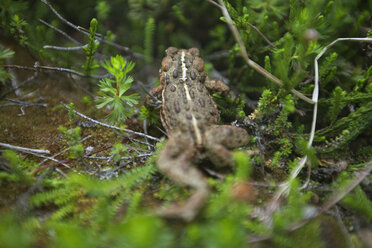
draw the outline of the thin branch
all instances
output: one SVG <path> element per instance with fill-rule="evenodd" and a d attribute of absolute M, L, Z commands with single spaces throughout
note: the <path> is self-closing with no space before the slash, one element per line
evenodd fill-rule
<path fill-rule="evenodd" d="M 268 44 L 269 45 L 276 49 L 278 49 L 263 33 L 255 26 L 252 24 L 248 22 L 246 22 L 246 24 L 256 31 Z"/>
<path fill-rule="evenodd" d="M 9 101 L 14 103 L 0 105 L 0 107 L 5 106 L 40 106 L 45 107 L 49 106 L 47 104 L 39 103 L 31 103 L 20 101 L 18 100 L 5 98 L 4 100 Z"/>
<path fill-rule="evenodd" d="M 219 8 L 222 9 L 223 7 L 214 1 L 212 0 L 206 0 L 206 1 Z"/>
<path fill-rule="evenodd" d="M 50 154 L 50 151 L 48 150 L 44 150 L 38 149 L 28 148 L 17 146 L 12 145 L 0 142 L 0 146 L 10 149 L 16 150 L 22 152 L 31 153 L 46 154 Z"/>
<path fill-rule="evenodd" d="M 229 51 L 225 50 L 221 50 L 223 51 L 218 51 L 210 54 L 206 56 L 205 55 L 205 59 L 211 61 L 209 60 L 214 60 L 224 58 L 228 58 L 230 55 Z"/>
<path fill-rule="evenodd" d="M 123 168 L 132 162 L 133 162 L 133 158 L 132 160 L 130 160 L 119 166 L 113 169 L 111 169 L 107 171 L 100 171 L 101 175 L 100 174 L 100 179 L 109 179 L 113 176 L 115 172 L 122 168 Z"/>
<path fill-rule="evenodd" d="M 15 205 L 17 210 L 21 212 L 23 215 L 27 210 L 27 201 L 28 201 L 30 196 L 39 188 L 42 182 L 53 170 L 53 168 L 51 168 L 45 172 L 38 177 L 35 184 L 29 188 L 26 192 L 19 196 L 17 200 Z"/>
<path fill-rule="evenodd" d="M 73 147 L 69 146 L 71 147 L 68 147 L 65 149 L 53 155 L 54 156 L 47 157 L 42 161 L 39 163 L 39 166 L 46 162 L 46 161 L 50 160 L 55 161 L 51 159 L 56 159 L 54 158 L 70 150 Z M 92 135 L 89 135 L 85 137 L 80 140 L 81 143 L 88 139 L 92 137 Z"/>
<path fill-rule="evenodd" d="M 147 146 L 148 146 L 148 150 L 151 150 L 151 148 L 155 148 L 157 146 L 153 144 L 150 144 L 147 140 L 145 141 L 140 140 L 130 137 L 128 137 L 129 140 L 133 142 L 140 143 L 138 144 L 143 144 Z M 147 134 L 147 132 L 144 133 Z M 120 135 L 122 135 L 121 133 Z"/>
<path fill-rule="evenodd" d="M 65 33 L 65 32 L 50 24 L 41 19 L 39 19 L 40 22 L 59 33 L 66 37 L 66 38 L 79 45 L 80 46 L 68 47 L 64 47 L 48 45 L 44 45 L 43 48 L 46 49 L 50 49 L 64 51 L 76 51 L 81 50 L 84 48 L 82 47 L 87 47 L 87 45 L 84 45 L 80 42 L 76 40 L 69 35 Z M 95 54 L 100 56 L 102 58 L 107 57 L 97 52 Z M 98 43 L 98 41 L 96 38 L 95 43 Z"/>
<path fill-rule="evenodd" d="M 20 109 L 21 113 L 17 115 L 19 116 L 24 116 L 25 114 L 24 109 L 25 107 L 38 106 L 45 107 L 49 106 L 47 104 L 37 103 L 29 103 L 16 100 L 10 99 L 4 99 L 13 103 L 9 103 L 0 105 L 0 108 L 4 107 L 15 106 L 20 106 Z"/>
<path fill-rule="evenodd" d="M 14 87 L 11 89 L 7 91 L 0 95 L 0 99 L 4 98 L 7 95 L 13 92 L 14 91 L 19 89 L 35 79 L 38 75 L 38 71 L 35 71 L 33 75 L 29 77 L 25 80 L 18 84 L 18 86 Z M 35 65 L 37 65 L 37 62 L 35 62 Z"/>
<path fill-rule="evenodd" d="M 9 78 L 11 83 L 12 84 L 10 84 L 13 89 L 17 89 L 13 91 L 16 96 L 20 96 L 24 95 L 24 93 L 19 86 L 21 84 L 18 82 L 17 75 L 14 70 L 10 68 L 11 69 L 7 69 L 7 71 L 10 75 L 11 77 Z M 5 59 L 6 64 L 9 64 L 11 60 L 12 59 L 9 58 Z M 1 64 L 0 66 L 1 68 Z"/>
<path fill-rule="evenodd" d="M 86 45 L 82 46 L 68 47 L 53 46 L 49 45 L 45 45 L 44 44 L 43 49 L 49 49 L 63 51 L 76 51 L 84 49 L 82 48 L 88 46 Z"/>
<path fill-rule="evenodd" d="M 118 127 L 103 123 L 93 119 L 81 113 L 76 111 L 77 110 L 72 110 L 73 112 L 79 116 L 92 122 L 101 126 L 109 128 L 120 131 L 123 131 L 132 134 L 148 138 L 149 139 L 159 142 L 161 140 L 157 138 L 143 133 L 134 131 L 129 129 L 122 129 Z M 65 108 L 70 110 L 70 107 L 67 105 L 63 103 L 61 103 Z"/>
<path fill-rule="evenodd" d="M 70 22 L 59 14 L 50 3 L 46 0 L 41 0 L 41 2 L 42 2 L 47 5 L 47 6 L 61 21 L 77 31 L 82 32 L 85 34 L 86 34 L 89 32 L 83 31 L 77 26 Z"/>
<path fill-rule="evenodd" d="M 77 44 L 82 45 L 81 43 L 63 31 L 56 27 L 52 25 L 41 19 L 39 19 L 39 21 L 48 27 L 54 30 L 59 33 L 63 36 L 64 36 L 71 41 Z"/>
<path fill-rule="evenodd" d="M 100 79 L 104 76 L 88 75 L 86 75 L 77 71 L 71 69 L 58 67 L 43 66 L 37 65 L 33 67 L 24 66 L 18 65 L 1 65 L 2 67 L 7 68 L 12 68 L 24 70 L 37 71 L 41 69 L 41 70 L 50 71 L 55 71 L 59 72 L 73 74 L 82 77 L 89 77 L 99 79 Z"/>
<path fill-rule="evenodd" d="M 40 165 L 44 163 L 47 159 L 48 160 L 55 162 L 55 164 L 48 164 L 39 168 L 35 170 L 34 170 L 32 174 L 35 174 L 47 168 L 50 168 L 55 167 L 58 172 L 65 176 L 65 174 L 57 168 L 58 165 L 62 165 L 69 169 L 72 169 L 75 173 L 75 169 L 73 169 L 69 166 L 66 164 L 74 160 L 76 159 L 69 159 L 60 161 L 54 158 L 57 157 L 57 156 L 71 149 L 73 147 L 68 147 L 62 151 L 50 157 L 44 156 L 41 155 L 40 157 L 46 158 L 40 164 Z M 80 140 L 80 142 L 83 142 L 89 138 L 93 136 L 91 135 L 89 135 Z"/>

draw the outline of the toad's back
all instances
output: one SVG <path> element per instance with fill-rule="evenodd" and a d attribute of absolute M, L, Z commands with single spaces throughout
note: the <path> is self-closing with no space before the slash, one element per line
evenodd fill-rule
<path fill-rule="evenodd" d="M 161 118 L 164 126 L 169 134 L 176 131 L 190 132 L 198 144 L 202 144 L 202 137 L 205 130 L 212 125 L 219 123 L 219 115 L 217 107 L 204 84 L 206 79 L 206 73 L 204 69 L 204 61 L 200 58 L 198 49 L 192 48 L 188 50 L 178 49 L 171 47 L 167 49 L 167 55 L 162 62 L 162 67 L 160 71 L 160 81 L 164 86 L 162 94 L 162 103 Z"/>

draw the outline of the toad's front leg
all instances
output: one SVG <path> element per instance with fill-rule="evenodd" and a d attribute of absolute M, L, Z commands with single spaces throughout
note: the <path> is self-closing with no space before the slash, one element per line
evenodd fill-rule
<path fill-rule="evenodd" d="M 167 144 L 161 152 L 157 161 L 157 165 L 160 171 L 171 179 L 178 183 L 192 187 L 195 191 L 191 197 L 182 205 L 176 204 L 167 207 L 159 211 L 159 214 L 165 217 L 176 218 L 180 218 L 186 221 L 191 221 L 203 206 L 208 196 L 209 192 L 208 184 L 204 176 L 199 170 L 192 166 L 192 161 L 195 155 L 195 147 L 192 138 L 186 135 L 179 133 L 170 136 Z"/>
<path fill-rule="evenodd" d="M 162 97 L 163 85 L 161 85 L 151 90 L 148 95 L 146 95 L 144 103 L 147 106 L 151 108 L 155 108 L 160 106 L 162 101 Z"/>

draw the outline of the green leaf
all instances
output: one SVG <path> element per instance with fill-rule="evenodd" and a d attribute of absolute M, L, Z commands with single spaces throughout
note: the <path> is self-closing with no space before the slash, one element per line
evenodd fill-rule
<path fill-rule="evenodd" d="M 10 49 L 6 48 L 4 48 L 0 43 L 0 59 L 4 59 L 13 57 L 14 53 L 15 52 Z"/>

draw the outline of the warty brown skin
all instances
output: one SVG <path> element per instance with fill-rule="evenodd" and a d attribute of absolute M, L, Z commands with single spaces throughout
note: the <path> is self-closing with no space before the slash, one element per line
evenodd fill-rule
<path fill-rule="evenodd" d="M 177 182 L 194 188 L 196 192 L 182 205 L 173 205 L 159 211 L 162 216 L 180 218 L 189 221 L 195 217 L 204 204 L 209 194 L 208 184 L 204 176 L 193 164 L 198 157 L 207 157 L 215 166 L 234 166 L 230 149 L 246 145 L 249 139 L 247 132 L 242 128 L 226 125 L 218 125 L 220 117 L 219 111 L 209 92 L 226 92 L 230 89 L 221 81 L 209 79 L 204 69 L 204 62 L 199 56 L 199 50 L 195 48 L 186 50 L 169 47 L 166 52 L 167 56 L 163 59 L 159 74 L 161 85 L 149 93 L 154 96 L 162 99 L 161 116 L 162 123 L 169 137 L 167 144 L 160 153 L 157 162 L 158 169 L 171 179 Z"/>

